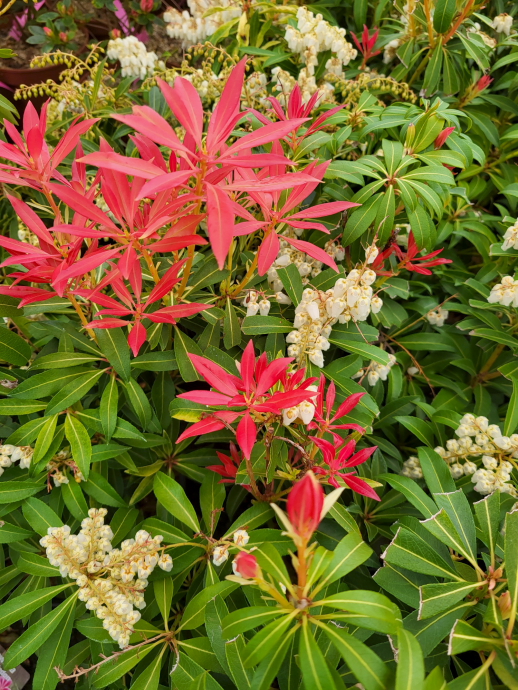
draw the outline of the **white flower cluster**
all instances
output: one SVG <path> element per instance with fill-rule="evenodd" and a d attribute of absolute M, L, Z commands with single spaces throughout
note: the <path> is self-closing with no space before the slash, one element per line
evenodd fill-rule
<path fill-rule="evenodd" d="M 286 339 L 289 357 L 303 358 L 306 354 L 312 363 L 319 367 L 324 365 L 323 351 L 329 350 L 330 345 L 328 338 L 334 325 L 338 322 L 343 324 L 352 321 L 365 321 L 371 312 L 378 313 L 384 303 L 378 296 L 373 296 L 372 285 L 376 279 L 376 274 L 369 268 L 353 269 L 345 278 L 338 279 L 332 289 L 323 291 L 306 288 L 303 293 L 301 301 L 295 310 L 294 330 L 289 333 Z"/>
<path fill-rule="evenodd" d="M 10 467 L 18 461 L 20 469 L 29 469 L 34 449 L 29 446 L 17 446 L 9 444 L 0 445 L 0 476 L 4 473 L 5 469 Z"/>
<path fill-rule="evenodd" d="M 229 548 L 233 545 L 229 542 L 226 542 L 215 546 L 212 552 L 214 566 L 220 566 L 228 560 L 229 556 Z M 247 545 L 250 538 L 248 532 L 243 529 L 238 529 L 233 536 L 233 543 L 237 546 L 243 547 Z"/>
<path fill-rule="evenodd" d="M 297 12 L 297 28 L 289 25 L 286 30 L 285 38 L 291 51 L 302 56 L 309 76 L 313 76 L 318 62 L 318 54 L 325 51 L 331 51 L 340 62 L 342 67 L 346 65 L 357 56 L 357 52 L 350 43 L 345 40 L 345 29 L 334 26 L 324 19 L 321 14 L 315 15 L 304 7 L 300 7 Z"/>
<path fill-rule="evenodd" d="M 449 312 L 440 307 L 430 311 L 425 315 L 429 323 L 436 326 L 441 327 L 443 326 L 447 318 L 448 318 Z"/>
<path fill-rule="evenodd" d="M 400 474 L 409 477 L 413 479 L 419 479 L 423 477 L 423 473 L 420 462 L 419 458 L 415 456 L 412 456 L 403 462 L 403 468 Z"/>
<path fill-rule="evenodd" d="M 506 229 L 504 236 L 504 241 L 501 248 L 505 251 L 509 249 L 518 249 L 518 219 L 514 224 Z"/>
<path fill-rule="evenodd" d="M 503 435 L 498 425 L 489 425 L 488 419 L 482 416 L 476 417 L 472 414 L 465 414 L 455 434 L 460 438 L 447 440 L 446 448 L 438 447 L 434 450 L 448 463 L 452 476 L 456 479 L 463 475 L 471 475 L 475 491 L 484 494 L 488 494 L 497 491 L 508 493 L 518 497 L 518 493 L 513 485 L 509 483 L 513 466 L 509 459 L 518 457 L 518 434 L 514 434 L 509 437 Z M 485 468 L 477 468 L 477 464 L 468 458 L 480 458 Z"/>
<path fill-rule="evenodd" d="M 509 36 L 513 23 L 513 17 L 506 13 L 503 13 L 496 16 L 493 20 L 492 26 L 497 33 L 503 33 Z"/>
<path fill-rule="evenodd" d="M 504 306 L 512 306 L 516 308 L 518 307 L 518 280 L 516 280 L 511 276 L 505 276 L 501 279 L 501 283 L 496 284 L 491 290 L 490 294 L 487 299 L 489 303 L 493 303 L 500 304 Z"/>
<path fill-rule="evenodd" d="M 283 410 L 283 425 L 288 426 L 297 420 L 306 425 L 312 421 L 316 409 L 314 404 L 310 401 L 305 401 L 296 406 Z M 317 386 L 310 386 L 306 389 L 316 392 L 318 391 Z"/>
<path fill-rule="evenodd" d="M 219 27 L 233 19 L 241 16 L 243 12 L 241 4 L 231 0 L 186 0 L 190 11 L 185 10 L 181 12 L 174 8 L 169 8 L 163 15 L 167 33 L 171 38 L 180 39 L 184 48 L 204 41 L 209 36 L 215 32 Z M 208 16 L 204 16 L 208 11 L 221 7 L 221 11 L 213 13 Z"/>
<path fill-rule="evenodd" d="M 103 522 L 108 510 L 103 508 L 97 509 L 92 508 L 88 512 L 89 517 L 82 521 L 81 529 L 77 535 L 70 534 L 70 526 L 52 527 L 40 541 L 51 564 L 59 568 L 61 575 L 73 579 L 79 587 L 79 599 L 103 621 L 103 626 L 114 640 L 123 648 L 127 646 L 135 625 L 142 615 L 137 610 L 145 607 L 144 594 L 148 577 L 156 565 L 168 572 L 172 569 L 171 556 L 160 553 L 162 536 L 151 537 L 145 530 L 138 531 L 134 538 L 123 541 L 119 549 L 112 548 L 113 531 Z"/>
<path fill-rule="evenodd" d="M 144 79 L 154 71 L 158 58 L 156 53 L 147 51 L 145 44 L 140 41 L 134 36 L 126 36 L 128 37 L 112 39 L 108 43 L 107 55 L 110 60 L 119 60 L 122 70 L 122 77 L 134 77 L 137 79 Z"/>
<path fill-rule="evenodd" d="M 242 301 L 242 306 L 247 307 L 246 316 L 254 316 L 259 313 L 262 317 L 268 315 L 271 307 L 271 303 L 269 299 L 254 290 L 250 290 Z M 274 296 L 278 303 L 281 304 L 287 305 L 291 304 L 291 300 L 288 295 L 279 290 Z"/>
<path fill-rule="evenodd" d="M 369 365 L 364 369 L 360 370 L 350 378 L 354 379 L 366 377 L 369 385 L 374 386 L 379 380 L 386 381 L 391 369 L 396 363 L 396 357 L 392 354 L 388 354 L 389 362 L 385 365 L 379 363 L 372 360 Z"/>

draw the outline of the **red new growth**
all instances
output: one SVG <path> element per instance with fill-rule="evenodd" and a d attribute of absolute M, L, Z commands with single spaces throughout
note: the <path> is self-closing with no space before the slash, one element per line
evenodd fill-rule
<path fill-rule="evenodd" d="M 341 449 L 324 439 L 312 438 L 312 440 L 323 453 L 324 462 L 329 468 L 319 467 L 315 467 L 314 470 L 316 474 L 326 477 L 329 483 L 337 488 L 344 485 L 337 481 L 339 477 L 347 487 L 360 494 L 367 496 L 376 500 L 380 500 L 375 491 L 362 479 L 356 476 L 353 472 L 348 473 L 341 471 L 347 468 L 353 467 L 363 463 L 377 450 L 377 446 L 360 450 L 355 454 L 356 440 L 349 440 Z"/>
<path fill-rule="evenodd" d="M 398 265 L 398 270 L 404 269 L 424 275 L 432 275 L 430 268 L 439 265 L 452 263 L 452 260 L 444 258 L 436 258 L 443 250 L 443 248 L 434 251 L 423 256 L 417 256 L 422 250 L 418 248 L 413 233 L 410 231 L 407 251 L 405 253 L 395 241 L 386 249 L 378 255 L 372 265 L 373 270 L 379 275 L 393 275 L 392 271 L 383 270 L 383 266 L 384 262 L 390 255 L 395 254 L 401 262 Z"/>
<path fill-rule="evenodd" d="M 258 430 L 271 416 L 280 415 L 283 410 L 296 405 L 315 396 L 315 392 L 307 389 L 314 382 L 315 378 L 304 379 L 304 369 L 291 374 L 287 371 L 294 358 L 280 358 L 268 363 L 266 352 L 256 359 L 252 339 L 244 350 L 239 366 L 240 376 L 228 373 L 225 369 L 208 359 L 191 353 L 190 360 L 197 371 L 214 390 L 197 390 L 181 394 L 177 397 L 210 406 L 222 406 L 235 409 L 218 411 L 195 423 L 180 435 L 178 442 L 190 437 L 201 435 L 224 429 L 239 419 L 236 431 L 236 440 L 245 457 L 249 459 L 258 434 Z M 284 391 L 270 392 L 271 388 L 281 381 Z"/>
<path fill-rule="evenodd" d="M 316 479 L 312 471 L 308 471 L 301 480 L 295 483 L 289 494 L 287 502 L 287 510 L 288 516 L 296 534 L 304 540 L 308 541 L 317 528 L 321 520 L 324 503 L 324 492 L 322 487 Z"/>

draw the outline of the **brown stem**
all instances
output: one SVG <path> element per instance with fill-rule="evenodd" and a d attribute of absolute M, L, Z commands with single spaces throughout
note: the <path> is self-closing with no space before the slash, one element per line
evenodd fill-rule
<path fill-rule="evenodd" d="M 467 4 L 453 25 L 450 29 L 446 35 L 445 33 L 443 40 L 443 44 L 446 44 L 455 34 L 462 23 L 467 17 L 471 11 L 474 4 L 474 0 L 468 0 Z"/>
<path fill-rule="evenodd" d="M 67 291 L 66 295 L 69 300 L 74 308 L 87 332 L 92 340 L 97 343 L 97 340 L 93 329 L 87 328 L 88 322 L 80 305 L 73 294 Z"/>

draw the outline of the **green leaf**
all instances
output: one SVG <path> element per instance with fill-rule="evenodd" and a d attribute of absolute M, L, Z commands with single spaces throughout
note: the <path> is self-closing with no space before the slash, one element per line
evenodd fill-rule
<path fill-rule="evenodd" d="M 277 269 L 278 276 L 282 283 L 287 295 L 289 296 L 293 304 L 297 307 L 302 297 L 302 293 L 304 288 L 300 274 L 295 264 L 289 264 L 284 268 Z"/>
<path fill-rule="evenodd" d="M 389 678 L 389 669 L 375 652 L 362 642 L 341 628 L 320 624 L 325 633 L 341 655 L 347 665 L 358 680 L 366 690 L 386 690 Z"/>
<path fill-rule="evenodd" d="M 38 436 L 31 462 L 34 464 L 38 463 L 46 454 L 49 449 L 54 438 L 58 417 L 57 413 L 48 417 Z"/>
<path fill-rule="evenodd" d="M 200 503 L 204 522 L 209 534 L 213 534 L 219 520 L 224 502 L 226 497 L 226 493 L 224 485 L 220 483 L 220 476 L 214 472 L 210 472 L 205 477 L 200 488 Z"/>
<path fill-rule="evenodd" d="M 231 677 L 237 687 L 241 690 L 249 690 L 250 686 L 250 672 L 244 666 L 243 660 L 244 648 L 245 645 L 242 636 L 236 637 L 238 638 L 227 642 L 225 646 L 225 652 Z"/>
<path fill-rule="evenodd" d="M 514 433 L 518 425 L 518 379 L 513 379 L 512 382 L 513 390 L 507 409 L 504 425 L 504 435 L 509 436 Z"/>
<path fill-rule="evenodd" d="M 97 472 L 91 471 L 89 475 L 89 479 L 85 482 L 81 482 L 81 486 L 87 494 L 93 498 L 101 504 L 119 508 L 120 507 L 126 507 L 126 504 L 116 491 L 111 485 L 107 479 Z"/>
<path fill-rule="evenodd" d="M 104 370 L 100 371 L 96 371 L 90 372 L 77 377 L 74 381 L 69 382 L 62 390 L 55 394 L 49 403 L 46 409 L 46 415 L 58 413 L 73 405 L 77 402 L 94 386 L 97 381 L 105 372 Z"/>
<path fill-rule="evenodd" d="M 153 486 L 153 490 L 158 500 L 169 513 L 186 525 L 196 533 L 200 531 L 200 527 L 196 513 L 192 504 L 186 495 L 184 490 L 178 482 L 162 472 L 158 472 L 155 477 Z"/>
<path fill-rule="evenodd" d="M 437 33 L 446 33 L 450 27 L 456 11 L 456 0 L 437 0 L 433 17 L 433 27 Z"/>
<path fill-rule="evenodd" d="M 72 368 L 55 371 L 47 371 L 31 376 L 20 384 L 12 393 L 12 397 L 27 400 L 34 400 L 53 395 L 59 391 L 71 381 L 75 380 L 80 376 L 89 373 L 89 370 Z"/>
<path fill-rule="evenodd" d="M 281 317 L 256 315 L 245 317 L 242 323 L 242 330 L 245 335 L 263 335 L 271 333 L 287 333 L 293 330 L 293 324 Z"/>
<path fill-rule="evenodd" d="M 197 628 L 204 623 L 205 608 L 209 601 L 213 600 L 217 595 L 223 599 L 238 587 L 237 583 L 227 581 L 223 581 L 207 586 L 191 599 L 187 605 L 184 611 L 179 629 L 186 630 L 192 630 Z"/>
<path fill-rule="evenodd" d="M 54 690 L 58 684 L 59 678 L 55 668 L 63 668 L 69 649 L 70 640 L 72 632 L 75 613 L 75 606 L 70 606 L 55 633 L 42 645 L 38 653 L 38 659 L 33 679 L 33 685 L 41 690 Z"/>
<path fill-rule="evenodd" d="M 171 609 L 171 605 L 174 592 L 174 581 L 170 578 L 162 578 L 153 582 L 153 587 L 154 599 L 157 604 L 165 624 L 168 623 Z"/>
<path fill-rule="evenodd" d="M 457 491 L 433 494 L 439 509 L 443 509 L 451 520 L 462 541 L 467 556 L 473 563 L 476 559 L 476 527 L 472 512 L 471 506 L 463 490 L 459 489 Z"/>
<path fill-rule="evenodd" d="M 62 520 L 48 504 L 41 500 L 33 497 L 31 497 L 24 501 L 22 508 L 23 516 L 35 532 L 43 536 L 48 534 L 48 529 L 52 527 L 59 527 L 63 526 Z"/>
<path fill-rule="evenodd" d="M 497 491 L 490 494 L 479 501 L 473 503 L 480 539 L 489 547 L 491 556 L 495 553 L 498 534 L 500 523 L 500 492 Z"/>
<path fill-rule="evenodd" d="M 289 650 L 295 633 L 297 629 L 294 627 L 288 633 L 285 638 L 275 650 L 260 663 L 254 674 L 251 685 L 251 690 L 269 690 L 276 677 L 285 658 Z"/>
<path fill-rule="evenodd" d="M 114 660 L 103 664 L 95 676 L 95 688 L 103 688 L 112 685 L 120 678 L 127 673 L 159 644 L 163 644 L 163 641 L 158 640 L 156 642 L 134 648 L 122 653 Z"/>
<path fill-rule="evenodd" d="M 22 415 L 35 413 L 45 409 L 48 403 L 43 403 L 33 400 L 27 400 L 9 399 L 10 398 L 0 400 L 0 415 Z"/>
<path fill-rule="evenodd" d="M 151 406 L 145 393 L 134 378 L 131 378 L 124 383 L 126 393 L 132 408 L 136 414 L 143 429 L 147 429 L 147 428 L 151 421 L 153 414 Z"/>
<path fill-rule="evenodd" d="M 90 437 L 84 425 L 72 414 L 67 413 L 65 423 L 65 435 L 70 444 L 73 459 L 83 476 L 86 481 L 90 471 L 90 464 L 92 456 L 92 447 Z"/>
<path fill-rule="evenodd" d="M 502 331 L 501 332 L 488 328 L 475 328 L 470 333 L 471 336 L 479 337 L 499 343 L 507 346 L 514 350 L 518 347 L 518 339 Z"/>
<path fill-rule="evenodd" d="M 8 544 L 13 542 L 22 541 L 33 536 L 33 532 L 25 529 L 15 524 L 12 524 L 2 520 L 0 523 L 0 544 Z"/>
<path fill-rule="evenodd" d="M 380 364 L 385 365 L 389 364 L 389 358 L 388 354 L 380 348 L 363 342 L 352 340 L 348 334 L 339 332 L 332 331 L 328 338 L 329 342 L 347 351 L 360 356 L 366 359 L 372 360 Z"/>
<path fill-rule="evenodd" d="M 28 592 L 17 597 L 9 599 L 8 601 L 0 606 L 0 628 L 4 630 L 8 628 L 11 624 L 28 616 L 70 586 L 70 583 L 57 586 L 40 589 Z"/>
<path fill-rule="evenodd" d="M 158 351 L 156 352 L 148 352 L 131 360 L 131 366 L 132 368 L 155 372 L 170 371 L 177 368 L 177 363 L 172 351 Z"/>
<path fill-rule="evenodd" d="M 456 352 L 455 347 L 450 343 L 446 337 L 441 334 L 431 333 L 414 333 L 414 334 L 400 338 L 399 338 L 397 342 L 408 350 L 413 351 L 439 351 Z"/>
<path fill-rule="evenodd" d="M 405 174 L 401 179 L 408 180 L 421 180 L 428 183 L 433 182 L 454 186 L 455 185 L 455 181 L 451 172 L 442 166 L 421 166 L 421 167 L 411 172 Z"/>
<path fill-rule="evenodd" d="M 474 650 L 479 651 L 492 649 L 495 638 L 481 632 L 465 621 L 463 620 L 457 620 L 451 632 L 448 652 L 455 655 Z"/>
<path fill-rule="evenodd" d="M 21 426 L 6 439 L 5 443 L 14 445 L 23 446 L 30 445 L 37 437 L 40 430 L 47 421 L 47 417 L 41 417 L 34 419 Z M 42 403 L 40 404 L 46 407 L 46 403 Z"/>
<path fill-rule="evenodd" d="M 229 297 L 227 298 L 224 321 L 223 324 L 223 339 L 225 348 L 229 350 L 241 342 L 241 331 L 239 322 L 236 311 Z"/>
<path fill-rule="evenodd" d="M 168 649 L 168 645 L 163 645 L 160 651 L 152 660 L 141 672 L 131 684 L 131 690 L 157 690 L 160 682 L 160 675 L 163 662 L 163 657 Z"/>
<path fill-rule="evenodd" d="M 412 229 L 416 243 L 419 249 L 431 249 L 433 245 L 433 235 L 434 227 L 430 217 L 424 209 L 418 204 L 414 210 L 408 212 L 408 219 Z"/>
<path fill-rule="evenodd" d="M 372 549 L 365 543 L 357 532 L 351 532 L 340 541 L 333 552 L 333 557 L 327 568 L 324 571 L 318 585 L 313 591 L 313 596 L 323 588 L 340 578 L 343 577 L 363 563 L 369 558 L 372 553 Z"/>
<path fill-rule="evenodd" d="M 53 633 L 66 615 L 69 609 L 74 606 L 77 598 L 77 593 L 68 598 L 58 606 L 34 623 L 19 637 L 10 646 L 4 658 L 4 663 L 7 668 L 12 668 L 17 666 L 38 650 L 41 646 Z"/>
<path fill-rule="evenodd" d="M 284 614 L 281 608 L 269 606 L 253 606 L 234 611 L 226 616 L 222 621 L 223 631 L 222 629 L 223 639 L 228 640 L 242 633 L 264 625 L 270 622 L 273 618 L 277 618 Z"/>
<path fill-rule="evenodd" d="M 518 510 L 514 510 L 506 514 L 505 527 L 505 568 L 508 585 L 508 590 L 512 601 L 510 616 L 510 620 L 515 620 L 518 608 Z"/>
<path fill-rule="evenodd" d="M 190 338 L 178 328 L 175 326 L 174 347 L 174 352 L 182 379 L 186 382 L 196 381 L 200 379 L 188 355 L 191 354 L 204 355 L 195 341 Z"/>
<path fill-rule="evenodd" d="M 96 335 L 99 347 L 103 353 L 115 370 L 124 381 L 128 381 L 131 375 L 130 358 L 130 352 L 126 337 L 121 328 L 113 328 L 111 329 L 96 329 Z"/>
<path fill-rule="evenodd" d="M 420 447 L 418 450 L 418 455 L 426 482 L 431 493 L 444 493 L 456 491 L 456 486 L 451 474 L 448 466 L 442 457 L 430 448 Z"/>
<path fill-rule="evenodd" d="M 46 369 L 63 369 L 67 367 L 72 367 L 82 365 L 86 365 L 100 360 L 100 356 L 73 352 L 57 352 L 45 356 L 39 357 L 34 361 L 29 370 Z"/>
<path fill-rule="evenodd" d="M 430 517 L 437 512 L 437 507 L 434 502 L 412 478 L 401 475 L 389 474 L 383 474 L 378 476 L 379 480 L 387 481 L 392 487 L 404 495 L 411 504 L 421 512 L 424 517 Z"/>
<path fill-rule="evenodd" d="M 224 537 L 231 536 L 236 531 L 240 529 L 245 529 L 252 531 L 266 522 L 273 516 L 273 509 L 266 503 L 256 503 L 256 504 L 247 509 L 235 520 L 225 534 Z"/>
<path fill-rule="evenodd" d="M 376 218 L 378 197 L 376 194 L 375 196 L 354 211 L 348 219 L 342 239 L 342 245 L 346 247 L 364 234 Z"/>
<path fill-rule="evenodd" d="M 398 633 L 398 662 L 396 676 L 395 690 L 414 690 L 417 688 L 422 688 L 424 684 L 425 672 L 423 654 L 420 645 L 413 634 L 401 627 Z"/>
<path fill-rule="evenodd" d="M 0 505 L 14 503 L 34 495 L 35 494 L 44 489 L 44 485 L 40 483 L 25 481 L 20 481 L 15 480 L 0 482 Z"/>
<path fill-rule="evenodd" d="M 458 582 L 450 583 L 442 583 L 423 585 L 420 589 L 421 601 L 419 611 L 419 619 L 422 620 L 429 618 L 449 610 L 456 604 L 463 599 L 472 591 L 481 585 L 477 582 Z"/>
<path fill-rule="evenodd" d="M 423 420 L 417 417 L 405 416 L 396 416 L 395 419 L 399 422 L 415 436 L 421 441 L 430 447 L 434 447 L 434 436 L 429 424 Z"/>
<path fill-rule="evenodd" d="M 0 361 L 2 361 L 19 366 L 26 365 L 31 356 L 32 352 L 31 346 L 25 340 L 15 333 L 7 328 L 2 326 L 0 329 Z"/>
<path fill-rule="evenodd" d="M 318 601 L 314 605 L 322 606 L 337 609 L 351 613 L 350 622 L 360 626 L 376 630 L 381 633 L 394 634 L 401 622 L 401 614 L 397 606 L 390 601 L 386 596 L 377 592 L 365 590 L 357 590 L 346 592 L 340 592 Z"/>
<path fill-rule="evenodd" d="M 381 557 L 389 564 L 427 575 L 445 577 L 452 580 L 464 581 L 457 573 L 452 563 L 445 560 L 422 538 L 406 529 L 400 527 L 394 538 Z"/>
<path fill-rule="evenodd" d="M 31 575 L 35 575 L 43 577 L 60 577 L 60 572 L 58 568 L 49 564 L 48 558 L 29 552 L 21 552 L 17 560 L 17 566 L 20 571 Z"/>
<path fill-rule="evenodd" d="M 61 491 L 65 505 L 71 514 L 76 520 L 80 521 L 86 517 L 88 512 L 88 507 L 82 490 L 78 483 L 73 481 L 61 486 Z"/>

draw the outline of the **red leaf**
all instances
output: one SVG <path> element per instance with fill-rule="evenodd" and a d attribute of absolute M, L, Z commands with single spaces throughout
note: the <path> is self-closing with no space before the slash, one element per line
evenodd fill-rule
<path fill-rule="evenodd" d="M 211 117 L 210 116 L 207 138 L 207 150 L 212 153 L 218 149 L 219 145 L 227 139 L 235 124 L 240 108 L 240 100 L 246 65 L 247 58 L 245 56 L 234 68 L 230 74 L 224 89 Z"/>
<path fill-rule="evenodd" d="M 210 386 L 225 394 L 232 396 L 237 395 L 238 391 L 237 385 L 241 383 L 239 378 L 228 373 L 221 367 L 210 360 L 198 355 L 190 354 L 189 357 L 196 371 L 208 382 Z"/>
<path fill-rule="evenodd" d="M 140 349 L 146 340 L 147 336 L 146 328 L 142 325 L 140 321 L 136 321 L 134 324 L 128 337 L 128 343 L 135 357 L 138 355 Z"/>
<path fill-rule="evenodd" d="M 219 431 L 225 428 L 225 424 L 213 417 L 209 417 L 207 418 L 195 423 L 183 432 L 177 439 L 176 444 L 188 438 L 199 436 L 209 433 Z"/>
<path fill-rule="evenodd" d="M 350 202 L 330 202 L 308 208 L 300 211 L 288 217 L 290 219 L 299 219 L 318 218 L 338 213 L 350 208 L 360 206 L 361 204 Z"/>
<path fill-rule="evenodd" d="M 194 170 L 180 171 L 163 174 L 144 184 L 144 185 L 137 196 L 137 200 L 150 197 L 154 194 L 164 191 L 169 190 L 171 191 L 183 184 L 192 176 L 196 174 L 199 170 Z"/>
<path fill-rule="evenodd" d="M 117 232 L 119 231 L 117 227 L 109 217 L 94 203 L 78 192 L 70 188 L 54 183 L 49 183 L 47 185 L 54 194 L 71 208 L 85 218 L 106 226 Z"/>
<path fill-rule="evenodd" d="M 301 240 L 298 240 L 284 236 L 283 239 L 284 239 L 298 250 L 307 254 L 313 258 L 329 266 L 338 272 L 338 268 L 332 258 L 322 249 L 309 242 Z"/>
<path fill-rule="evenodd" d="M 152 321 L 158 323 L 175 323 L 180 318 L 190 316 L 206 309 L 210 309 L 212 305 L 196 304 L 187 304 L 183 305 L 176 305 L 163 308 L 151 313 L 145 315 Z"/>
<path fill-rule="evenodd" d="M 178 395 L 175 397 L 188 400 L 194 402 L 206 405 L 228 405 L 231 398 L 223 394 L 212 391 L 202 390 L 204 391 L 192 391 Z"/>
<path fill-rule="evenodd" d="M 201 147 L 203 128 L 203 109 L 200 97 L 194 87 L 188 80 L 181 77 L 176 77 L 173 88 L 161 79 L 157 79 L 158 84 L 169 106 L 177 119 L 188 133 L 192 136 L 198 146 Z"/>
<path fill-rule="evenodd" d="M 235 152 L 255 147 L 281 139 L 289 133 L 297 129 L 310 118 L 298 118 L 283 122 L 279 122 L 266 125 L 242 137 L 228 148 L 220 157 L 220 161 L 233 155 Z"/>
<path fill-rule="evenodd" d="M 208 232 L 213 251 L 218 263 L 219 268 L 222 269 L 234 236 L 234 226 L 235 218 L 232 206 L 228 196 L 221 188 L 212 185 L 206 184 L 208 220 Z"/>
<path fill-rule="evenodd" d="M 243 452 L 245 458 L 250 459 L 251 453 L 257 437 L 257 428 L 249 413 L 247 411 L 239 423 L 236 432 L 236 442 Z"/>
<path fill-rule="evenodd" d="M 310 175 L 303 173 L 288 173 L 284 175 L 270 177 L 264 180 L 240 181 L 225 185 L 225 189 L 236 191 L 253 191 L 262 192 L 281 191 L 310 183 L 319 183 L 320 181 Z"/>
<path fill-rule="evenodd" d="M 93 152 L 77 160 L 83 163 L 133 176 L 139 178 L 150 179 L 163 175 L 163 170 L 151 162 L 136 158 L 123 156 L 115 152 L 110 151 L 108 152 Z"/>
<path fill-rule="evenodd" d="M 264 239 L 258 251 L 258 272 L 260 276 L 265 274 L 274 262 L 278 255 L 280 247 L 280 242 L 277 233 L 273 229 Z"/>

